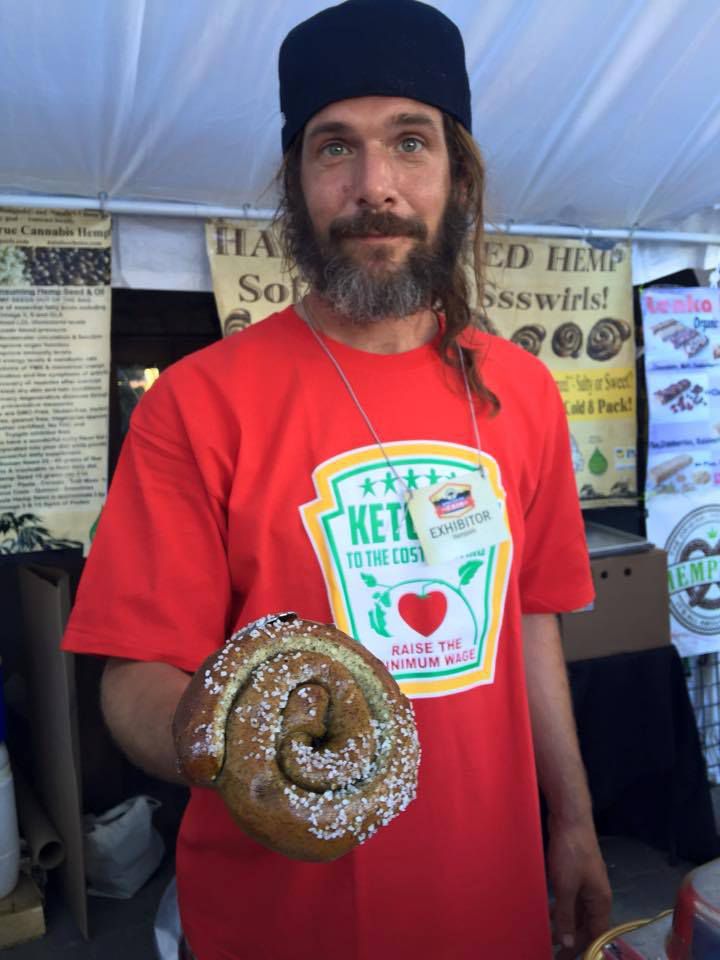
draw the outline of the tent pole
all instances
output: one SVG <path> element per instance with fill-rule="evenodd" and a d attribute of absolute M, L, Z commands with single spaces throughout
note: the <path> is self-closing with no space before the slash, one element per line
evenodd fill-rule
<path fill-rule="evenodd" d="M 163 201 L 125 200 L 100 197 L 73 197 L 50 195 L 21 196 L 16 194 L 0 195 L 0 208 L 17 208 L 96 211 L 116 215 L 187 218 L 196 219 L 221 218 L 271 220 L 275 213 L 273 209 L 261 209 L 248 206 L 230 207 Z M 496 234 L 567 238 L 608 241 L 629 240 L 700 244 L 720 244 L 720 232 L 708 233 L 656 230 L 636 228 L 586 228 L 579 226 L 552 224 L 532 224 L 512 222 L 508 224 L 485 224 L 486 233 Z"/>
<path fill-rule="evenodd" d="M 231 207 L 164 201 L 125 200 L 100 197 L 79 197 L 50 195 L 44 196 L 38 195 L 22 196 L 14 194 L 4 195 L 0 193 L 0 207 L 13 208 L 95 211 L 117 215 L 130 215 L 187 218 L 234 218 L 271 219 L 276 212 L 272 209 L 256 209 L 249 206 Z"/>

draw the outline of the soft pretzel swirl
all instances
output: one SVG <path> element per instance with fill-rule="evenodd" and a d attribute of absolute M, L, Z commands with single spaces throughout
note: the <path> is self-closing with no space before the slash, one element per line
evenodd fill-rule
<path fill-rule="evenodd" d="M 546 335 L 546 331 L 544 327 L 538 324 L 530 324 L 519 327 L 511 336 L 511 341 L 517 344 L 530 353 L 536 356 L 540 353 L 542 343 Z"/>
<path fill-rule="evenodd" d="M 582 330 L 578 324 L 574 322 L 566 322 L 557 327 L 552 338 L 552 348 L 554 353 L 560 357 L 570 357 L 577 358 L 581 351 L 583 340 L 583 334 Z"/>
<path fill-rule="evenodd" d="M 299 619 L 293 614 L 279 614 L 248 625 L 205 661 L 192 679 L 176 711 L 173 728 L 180 770 L 191 783 L 217 788 L 237 823 L 251 836 L 268 847 L 295 859 L 323 861 L 335 859 L 366 839 L 406 808 L 415 796 L 419 749 L 412 708 L 382 663 L 358 643 L 331 626 Z"/>
<path fill-rule="evenodd" d="M 607 361 L 618 354 L 624 342 L 631 336 L 632 330 L 629 324 L 623 320 L 611 318 L 604 318 L 597 321 L 591 329 L 588 336 L 587 351 L 591 358 L 598 361 Z"/>

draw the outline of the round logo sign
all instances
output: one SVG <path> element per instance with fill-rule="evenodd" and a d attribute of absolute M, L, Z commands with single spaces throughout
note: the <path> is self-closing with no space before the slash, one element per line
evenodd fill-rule
<path fill-rule="evenodd" d="M 672 530 L 665 547 L 668 557 L 668 579 L 671 611 L 676 620 L 692 632 L 708 635 L 720 633 L 720 505 L 707 505 L 690 511 Z"/>

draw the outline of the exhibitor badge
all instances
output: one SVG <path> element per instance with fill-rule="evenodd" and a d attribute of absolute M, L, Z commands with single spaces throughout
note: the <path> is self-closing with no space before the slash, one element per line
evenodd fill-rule
<path fill-rule="evenodd" d="M 504 504 L 494 493 L 484 472 L 472 471 L 453 478 L 451 482 L 440 483 L 414 491 L 407 497 L 407 505 L 427 563 L 435 565 L 454 560 L 508 540 L 510 536 L 505 519 Z"/>

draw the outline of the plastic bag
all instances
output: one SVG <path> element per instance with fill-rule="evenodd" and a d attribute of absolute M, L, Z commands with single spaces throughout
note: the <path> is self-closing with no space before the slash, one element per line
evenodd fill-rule
<path fill-rule="evenodd" d="M 140 795 L 129 799 L 98 816 L 87 815 L 83 818 L 84 846 L 88 892 L 93 895 L 127 900 L 132 897 L 155 871 L 163 859 L 165 848 L 162 838 L 152 823 L 153 812 L 161 806 L 160 801 L 148 796 Z"/>
<path fill-rule="evenodd" d="M 176 884 L 176 879 L 174 875 L 162 896 L 155 916 L 154 929 L 155 946 L 158 960 L 178 960 L 180 943 L 183 936 L 180 921 L 177 901 Z"/>

